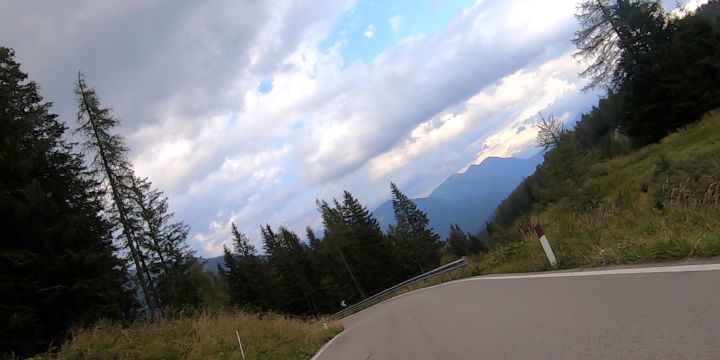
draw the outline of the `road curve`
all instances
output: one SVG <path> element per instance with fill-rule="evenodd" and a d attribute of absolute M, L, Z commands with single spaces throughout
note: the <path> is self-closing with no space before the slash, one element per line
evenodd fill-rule
<path fill-rule="evenodd" d="M 625 273 L 602 272 L 558 273 L 537 277 L 519 276 L 471 279 L 422 290 L 392 299 L 343 320 L 344 332 L 334 339 L 315 359 L 320 360 L 343 360 L 530 359 L 537 360 L 646 359 L 650 360 L 673 359 L 720 359 L 720 265 L 710 264 L 694 268 L 676 267 L 644 268 L 638 273 L 624 268 Z"/>

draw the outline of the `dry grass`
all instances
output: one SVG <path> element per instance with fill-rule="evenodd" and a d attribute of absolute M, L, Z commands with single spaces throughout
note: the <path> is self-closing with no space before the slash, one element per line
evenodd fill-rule
<path fill-rule="evenodd" d="M 720 257 L 720 113 L 707 116 L 702 122 L 669 136 L 659 144 L 644 148 L 634 153 L 594 166 L 585 186 L 599 189 L 603 200 L 597 205 L 584 211 L 573 211 L 573 199 L 563 199 L 542 212 L 530 215 L 531 224 L 542 224 L 562 268 L 677 260 L 695 257 Z M 524 232 L 523 242 L 498 249 L 487 255 L 472 258 L 476 274 L 537 271 L 550 269 L 548 262 L 534 233 Z M 520 230 L 524 225 L 519 223 L 514 226 Z"/>
<path fill-rule="evenodd" d="M 231 313 L 225 312 L 217 314 L 208 313 L 193 317 L 182 317 L 159 324 L 155 323 L 144 326 L 138 325 L 127 328 L 109 323 L 102 323 L 93 329 L 77 333 L 72 341 L 64 346 L 57 354 L 41 356 L 35 359 L 56 359 L 60 360 L 81 359 L 113 360 L 118 359 L 185 359 L 189 360 L 222 359 L 242 359 L 235 331 L 239 331 L 247 360 L 262 359 L 305 360 L 311 358 L 324 343 L 342 330 L 339 326 L 326 331 L 322 327 L 311 329 L 306 322 L 275 315 L 258 316 L 241 313 Z"/>

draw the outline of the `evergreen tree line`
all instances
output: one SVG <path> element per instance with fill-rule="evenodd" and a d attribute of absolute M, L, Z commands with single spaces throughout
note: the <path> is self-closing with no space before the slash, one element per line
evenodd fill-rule
<path fill-rule="evenodd" d="M 456 225 L 445 243 L 428 226 L 427 216 L 391 182 L 392 203 L 397 224 L 384 233 L 371 213 L 349 191 L 344 191 L 341 201 L 334 199 L 331 204 L 323 200 L 315 200 L 323 222 L 324 234 L 319 239 L 311 227 L 306 228 L 305 242 L 295 233 L 281 226 L 274 230 L 269 224 L 261 227 L 263 254 L 232 223 L 233 249 L 224 248 L 224 267 L 218 264 L 218 270 L 227 285 L 231 303 L 248 310 L 262 312 L 269 311 L 303 316 L 333 313 L 341 309 L 341 302 L 352 304 L 408 279 L 438 267 L 444 256 L 445 261 L 486 250 L 484 244 L 476 237 L 465 233 Z"/>
<path fill-rule="evenodd" d="M 590 208 L 600 201 L 601 189 L 585 187 L 591 165 L 659 141 L 667 135 L 699 120 L 703 114 L 720 106 L 720 0 L 711 0 L 693 12 L 681 11 L 682 16 L 669 16 L 659 1 L 635 0 L 587 0 L 580 3 L 577 16 L 581 27 L 572 41 L 577 47 L 576 58 L 589 64 L 581 75 L 590 80 L 583 90 L 604 89 L 606 95 L 570 130 L 551 117 L 540 124 L 538 146 L 544 148 L 544 163 L 518 186 L 512 194 L 499 205 L 492 220 L 480 235 L 493 247 L 522 240 L 522 234 L 532 230 L 529 226 L 529 214 L 564 198 L 572 198 L 577 211 Z M 629 144 L 619 140 L 624 135 L 630 139 Z"/>
<path fill-rule="evenodd" d="M 102 318 L 128 323 L 143 317 L 162 317 L 162 308 L 200 306 L 217 288 L 185 242 L 190 227 L 174 220 L 168 208 L 168 199 L 148 180 L 135 175 L 123 138 L 113 130 L 120 122 L 108 108 L 103 108 L 94 89 L 88 87 L 82 74 L 78 74 L 74 90 L 77 106 L 77 126 L 74 131 L 84 140 L 82 144 L 69 143 L 64 137 L 69 128 L 51 112 L 52 104 L 43 100 L 38 85 L 22 72 L 12 49 L 0 47 L 0 221 L 4 230 L 0 235 L 0 354 L 12 354 L 28 356 L 57 347 L 77 328 L 92 325 Z"/>

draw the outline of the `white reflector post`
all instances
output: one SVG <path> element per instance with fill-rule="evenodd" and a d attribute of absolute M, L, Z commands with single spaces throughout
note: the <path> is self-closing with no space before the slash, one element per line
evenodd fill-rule
<path fill-rule="evenodd" d="M 555 256 L 547 238 L 543 232 L 539 223 L 535 228 L 536 232 L 538 236 L 544 251 L 550 263 L 554 267 L 556 267 L 557 263 Z"/>

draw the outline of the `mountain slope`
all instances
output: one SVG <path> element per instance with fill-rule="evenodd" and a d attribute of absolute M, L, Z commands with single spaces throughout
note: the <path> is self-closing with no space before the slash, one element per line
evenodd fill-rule
<path fill-rule="evenodd" d="M 465 173 L 452 175 L 441 184 L 426 198 L 413 199 L 417 206 L 428 215 L 430 226 L 444 239 L 449 236 L 451 223 L 459 225 L 465 232 L 477 233 L 483 229 L 486 221 L 489 221 L 498 205 L 522 182 L 523 178 L 533 174 L 538 164 L 542 163 L 544 156 L 540 153 L 528 159 L 505 158 L 489 157 L 479 164 L 470 166 Z M 382 229 L 386 231 L 390 224 L 396 225 L 391 201 L 387 201 L 378 207 L 373 213 L 380 223 Z"/>
<path fill-rule="evenodd" d="M 543 162 L 542 153 L 526 159 L 489 157 L 479 164 L 470 166 L 465 173 L 452 175 L 436 188 L 428 197 L 450 200 L 471 197 L 482 197 L 494 192 L 505 192 L 509 194 L 517 187 L 524 178 L 534 173 L 536 166 Z"/>
<path fill-rule="evenodd" d="M 477 233 L 482 229 L 493 213 L 497 205 L 510 193 L 505 191 L 488 194 L 483 197 L 472 197 L 449 200 L 434 198 L 426 198 L 412 199 L 418 208 L 428 214 L 429 224 L 443 239 L 450 235 L 450 223 L 459 225 L 465 232 Z M 379 220 L 382 230 L 387 231 L 389 224 L 396 225 L 392 203 L 389 199 L 372 213 Z"/>

